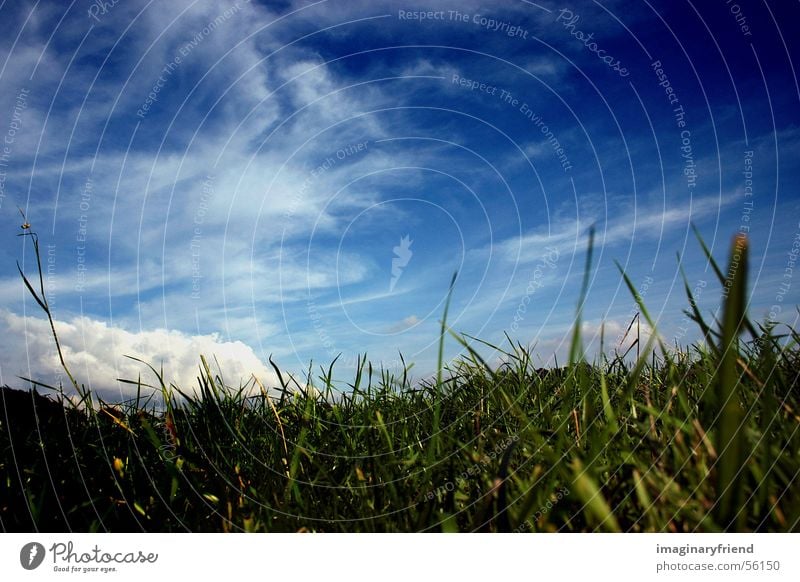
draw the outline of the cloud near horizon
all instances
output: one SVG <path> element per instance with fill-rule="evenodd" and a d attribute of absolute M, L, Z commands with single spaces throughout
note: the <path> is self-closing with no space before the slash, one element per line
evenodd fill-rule
<path fill-rule="evenodd" d="M 218 334 L 190 335 L 174 330 L 128 331 L 88 317 L 77 317 L 67 321 L 56 321 L 55 326 L 65 358 L 77 382 L 97 392 L 107 400 L 127 399 L 136 396 L 137 387 L 120 379 L 158 386 L 158 379 L 143 361 L 162 371 L 165 384 L 174 384 L 187 394 L 199 391 L 200 355 L 205 356 L 215 375 L 219 372 L 227 385 L 237 387 L 250 381 L 254 374 L 267 389 L 279 387 L 278 378 L 273 369 L 268 369 L 250 347 L 239 341 L 222 341 Z M 26 377 L 49 385 L 69 387 L 69 381 L 61 368 L 48 320 L 40 317 L 23 317 L 0 309 L 0 323 L 5 331 L 0 338 L 0 350 L 4 355 L 4 365 L 0 370 L 0 384 L 15 384 L 18 378 Z"/>

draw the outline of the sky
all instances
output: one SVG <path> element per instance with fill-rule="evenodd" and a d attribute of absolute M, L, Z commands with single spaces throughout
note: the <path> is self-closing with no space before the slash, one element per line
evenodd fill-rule
<path fill-rule="evenodd" d="M 0 372 L 0 383 L 21 386 L 20 376 L 46 382 L 64 381 L 47 319 L 23 285 L 16 265 L 37 282 L 31 231 L 39 236 L 45 290 L 67 360 L 78 381 L 114 399 L 130 396 L 132 386 L 117 379 L 154 379 L 140 359 L 164 370 L 165 379 L 190 389 L 196 382 L 200 354 L 216 358 L 228 384 L 255 375 L 270 386 L 277 381 L 268 358 L 290 373 L 328 365 L 336 357 L 335 379 L 349 381 L 360 353 L 394 371 L 411 362 L 418 379 L 436 370 L 441 319 L 455 273 L 447 324 L 453 330 L 500 346 L 510 338 L 534 349 L 537 366 L 564 363 L 580 297 L 591 227 L 596 238 L 581 326 L 587 357 L 603 352 L 623 351 L 632 339 L 623 337 L 638 308 L 620 273 L 624 270 L 648 307 L 666 344 L 687 346 L 699 338 L 687 317 L 683 274 L 702 312 L 711 319 L 720 307 L 721 288 L 692 230 L 694 225 L 720 263 L 727 263 L 733 236 L 745 232 L 750 242 L 749 310 L 756 321 L 796 325 L 800 273 L 793 270 L 800 245 L 798 40 L 792 29 L 800 16 L 798 1 L 506 1 L 193 1 L 0 2 Z M 449 337 L 444 355 L 456 359 L 463 348 Z M 483 345 L 482 352 L 494 362 L 499 355 Z M 32 229 L 22 230 L 21 208 Z"/>

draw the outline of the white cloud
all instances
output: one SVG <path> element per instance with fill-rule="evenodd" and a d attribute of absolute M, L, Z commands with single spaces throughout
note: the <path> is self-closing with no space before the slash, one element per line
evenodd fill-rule
<path fill-rule="evenodd" d="M 397 333 L 402 332 L 414 327 L 422 321 L 417 315 L 410 315 L 399 322 L 390 327 L 387 333 Z"/>
<path fill-rule="evenodd" d="M 563 60 L 550 57 L 537 57 L 529 60 L 524 66 L 525 70 L 537 76 L 546 77 L 551 77 L 561 75 L 567 67 Z"/>
<path fill-rule="evenodd" d="M 597 228 L 595 243 L 600 248 L 629 240 L 631 244 L 660 237 L 675 230 L 676 227 L 688 228 L 691 221 L 696 221 L 720 212 L 734 201 L 734 196 L 693 198 L 691 205 L 669 208 L 639 207 L 635 213 L 622 208 L 614 212 L 615 218 L 610 219 L 605 225 L 600 224 Z M 585 249 L 589 225 L 600 222 L 600 212 L 595 212 L 579 217 L 566 217 L 550 224 L 549 228 L 541 228 L 520 237 L 512 237 L 494 245 L 493 251 L 505 260 L 520 263 L 525 263 L 539 260 L 544 248 L 556 248 L 561 255 Z M 487 247 L 474 252 L 487 254 L 491 249 Z"/>
<path fill-rule="evenodd" d="M 306 295 L 306 289 L 334 288 L 363 280 L 370 266 L 365 258 L 355 254 L 338 257 L 325 251 L 314 254 L 309 269 L 306 255 L 293 251 L 313 227 L 319 234 L 338 232 L 345 213 L 372 205 L 379 194 L 362 190 L 352 181 L 394 165 L 414 165 L 408 156 L 384 153 L 373 142 L 387 133 L 373 116 L 358 117 L 341 126 L 331 126 L 356 112 L 370 111 L 395 102 L 394 88 L 383 83 L 351 89 L 318 55 L 298 45 L 283 46 L 280 36 L 292 36 L 295 25 L 290 18 L 279 26 L 266 26 L 276 16 L 259 4 L 242 4 L 242 9 L 207 35 L 166 81 L 170 92 L 206 73 L 207 79 L 191 89 L 199 107 L 185 107 L 158 148 L 136 149 L 162 135 L 142 137 L 129 152 L 104 147 L 96 157 L 51 155 L 36 163 L 40 190 L 58 192 L 57 217 L 58 237 L 46 237 L 58 244 L 57 274 L 48 290 L 58 297 L 58 309 L 77 308 L 75 234 L 82 214 L 88 217 L 87 249 L 93 254 L 82 282 L 83 296 L 117 298 L 136 294 L 139 306 L 146 305 L 144 327 L 190 328 L 191 321 L 163 323 L 167 314 L 183 313 L 193 265 L 189 241 L 194 233 L 206 174 L 214 174 L 213 189 L 203 221 L 200 246 L 203 294 L 192 307 L 218 316 L 203 318 L 207 329 L 228 329 L 226 304 L 257 301 L 277 304 Z M 123 120 L 134 115 L 161 70 L 195 34 L 232 4 L 200 1 L 184 13 L 185 6 L 168 6 L 144 12 L 132 41 L 136 47 L 117 56 L 132 70 L 129 79 L 102 77 L 91 83 L 94 67 L 74 66 L 69 86 L 91 88 L 102 108 L 90 101 L 80 112 L 79 129 L 67 143 L 62 128 L 72 128 L 83 93 L 62 100 L 50 113 L 48 150 L 93 151 L 108 118 Z M 117 6 L 86 41 L 92 52 L 103 56 L 116 39 L 110 32 L 131 19 L 139 11 Z M 340 161 L 314 181 L 309 173 L 340 147 L 370 139 L 368 150 Z M 56 83 L 66 66 L 68 56 L 51 51 L 55 63 L 41 62 L 37 78 L 40 84 Z M 54 199 L 32 200 L 28 215 L 40 232 L 54 214 Z M 8 307 L 25 295 L 19 279 L 13 274 L 0 279 L 0 297 Z M 25 52 L 25 64 L 13 78 L 26 79 L 46 40 L 45 32 L 36 32 L 37 48 Z M 176 98 L 161 100 L 140 131 L 168 125 L 157 116 L 180 101 Z M 294 107 L 310 106 L 273 134 L 269 132 L 291 112 L 285 96 L 290 94 Z M 91 174 L 94 186 L 88 209 L 82 208 L 81 188 Z M 43 104 L 31 102 L 25 122 L 41 117 Z M 118 313 L 129 323 L 143 312 L 133 309 Z M 22 184 L 29 170 L 22 166 L 11 172 Z M 76 40 L 85 32 L 76 23 L 70 30 Z M 39 138 L 38 124 L 27 132 Z M 345 193 L 332 200 L 334 193 L 347 186 Z M 223 89 L 227 94 L 211 109 Z M 283 81 L 290 85 L 272 94 Z M 163 290 L 155 300 L 152 291 Z"/>
<path fill-rule="evenodd" d="M 76 380 L 112 401 L 132 397 L 137 387 L 117 381 L 119 378 L 135 380 L 141 375 L 142 381 L 149 384 L 158 383 L 153 374 L 145 365 L 124 356 L 136 357 L 159 369 L 163 366 L 165 381 L 176 385 L 186 393 L 197 392 L 200 355 L 205 356 L 216 373 L 215 357 L 227 385 L 236 386 L 247 382 L 253 373 L 268 388 L 279 386 L 275 372 L 259 359 L 251 347 L 239 341 L 222 341 L 218 334 L 190 335 L 178 331 L 161 329 L 133 332 L 110 326 L 104 322 L 84 317 L 77 317 L 69 321 L 56 321 L 56 328 L 65 358 Z M 47 319 L 24 317 L 2 310 L 0 314 L 0 351 L 3 355 L 0 367 L 0 383 L 17 384 L 20 376 L 52 384 L 60 377 L 65 387 L 69 383 L 61 369 Z"/>

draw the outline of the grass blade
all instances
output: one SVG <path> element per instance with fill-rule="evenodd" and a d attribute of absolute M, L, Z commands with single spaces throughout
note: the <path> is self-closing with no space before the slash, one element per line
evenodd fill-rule
<path fill-rule="evenodd" d="M 747 287 L 748 253 L 748 241 L 746 236 L 740 234 L 735 237 L 732 245 L 729 272 L 731 279 L 726 285 L 728 289 L 724 307 L 719 361 L 715 385 L 717 400 L 720 411 L 718 422 L 716 447 L 719 454 L 717 465 L 717 481 L 718 499 L 716 507 L 717 522 L 725 528 L 733 527 L 733 517 L 736 516 L 736 528 L 739 532 L 746 522 L 747 510 L 743 507 L 744 479 L 740 476 L 747 457 L 743 430 L 744 412 L 739 400 L 740 378 L 737 368 L 737 360 L 739 356 L 738 341 L 744 323 Z"/>

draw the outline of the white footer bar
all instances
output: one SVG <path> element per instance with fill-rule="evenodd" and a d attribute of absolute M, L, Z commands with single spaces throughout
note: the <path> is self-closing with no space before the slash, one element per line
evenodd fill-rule
<path fill-rule="evenodd" d="M 152 580 L 192 581 L 228 577 L 243 581 L 255 579 L 294 581 L 383 580 L 497 580 L 513 574 L 528 579 L 607 579 L 615 582 L 651 580 L 800 580 L 800 535 L 794 534 L 354 534 L 1 534 L 0 539 L 0 579 L 5 580 Z"/>

